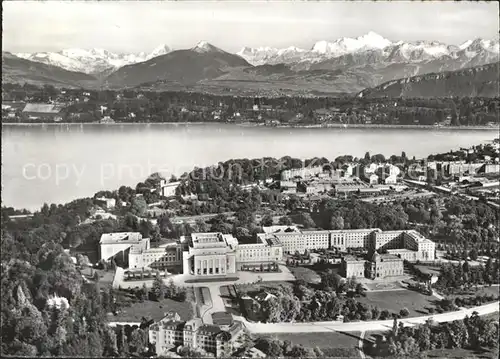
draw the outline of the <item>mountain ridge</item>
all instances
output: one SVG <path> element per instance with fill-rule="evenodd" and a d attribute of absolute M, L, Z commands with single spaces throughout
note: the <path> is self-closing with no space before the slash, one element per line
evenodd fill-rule
<path fill-rule="evenodd" d="M 61 85 L 76 87 L 92 86 L 97 79 L 91 75 L 79 72 L 69 71 L 61 68 L 57 66 L 49 65 L 20 58 L 9 52 L 2 52 L 2 82 L 23 83 Z"/>
<path fill-rule="evenodd" d="M 493 63 L 459 70 L 433 73 L 405 78 L 389 81 L 373 88 L 367 88 L 357 94 L 357 97 L 368 98 L 394 97 L 423 98 L 446 97 L 499 97 L 499 78 L 500 62 Z"/>
<path fill-rule="evenodd" d="M 237 55 L 226 52 L 205 41 L 202 41 L 194 47 L 186 50 L 176 50 L 141 63 L 133 64 L 122 67 L 105 78 L 105 84 L 111 86 L 137 86 L 144 83 L 159 81 L 166 81 L 179 82 L 187 84 L 195 83 L 202 80 L 211 79 L 221 76 L 231 68 L 246 67 L 253 67 L 247 61 Z"/>
<path fill-rule="evenodd" d="M 104 49 L 94 48 L 88 50 L 76 48 L 64 49 L 57 52 L 17 53 L 16 56 L 32 61 L 57 66 L 69 71 L 76 71 L 94 75 L 104 73 L 108 73 L 126 65 L 136 63 L 143 62 L 155 57 L 163 55 L 172 51 L 167 45 L 163 44 L 158 46 L 149 53 L 142 52 L 138 53 L 115 53 Z"/>

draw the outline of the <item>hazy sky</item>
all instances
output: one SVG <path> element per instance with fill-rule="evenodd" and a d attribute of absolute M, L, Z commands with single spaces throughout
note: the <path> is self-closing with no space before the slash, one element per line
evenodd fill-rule
<path fill-rule="evenodd" d="M 256 47 L 261 46 L 285 47 L 294 46 L 309 48 L 318 40 L 334 40 L 340 37 L 355 37 L 373 31 L 393 41 L 436 40 L 451 44 L 459 44 L 469 39 L 480 37 L 490 39 L 498 37 L 499 23 L 497 2 L 445 2 L 441 1 L 423 2 L 374 2 L 370 1 L 350 2 L 333 1 L 327 2 L 271 1 L 266 2 L 246 1 L 137 2 L 125 1 L 51 1 L 47 2 L 3 1 L 3 50 L 17 52 L 56 51 L 66 48 L 103 48 L 117 52 L 149 52 L 160 44 L 165 44 L 175 49 L 194 47 L 198 41 L 205 40 L 227 51 L 236 52 L 244 46 Z"/>

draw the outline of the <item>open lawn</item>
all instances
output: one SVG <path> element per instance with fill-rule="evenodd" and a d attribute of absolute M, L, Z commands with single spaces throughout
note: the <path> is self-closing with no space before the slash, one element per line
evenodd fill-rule
<path fill-rule="evenodd" d="M 122 308 L 120 313 L 112 317 L 112 321 L 127 322 L 127 321 L 134 322 L 140 322 L 142 317 L 149 317 L 155 320 L 161 319 L 165 313 L 170 311 L 177 312 L 180 316 L 182 320 L 190 320 L 193 316 L 193 305 L 189 302 L 178 302 L 171 299 L 164 299 L 158 302 L 147 300 L 143 302 L 137 302 L 128 307 Z"/>
<path fill-rule="evenodd" d="M 288 340 L 294 345 L 301 345 L 312 348 L 319 347 L 323 352 L 325 356 L 330 357 L 355 358 L 361 357 L 357 349 L 359 344 L 359 332 L 351 332 L 347 333 L 341 332 L 325 332 L 323 333 L 298 333 L 266 334 L 262 334 L 263 337 L 282 340 L 283 341 Z"/>
<path fill-rule="evenodd" d="M 404 289 L 404 288 L 400 282 L 376 282 L 372 281 L 370 282 L 365 282 L 363 283 L 365 287 L 366 287 L 368 291 L 382 291 L 386 290 L 387 291 Z"/>
<path fill-rule="evenodd" d="M 500 319 L 500 314 L 497 310 L 497 312 L 489 314 L 482 316 L 482 318 L 487 319 L 491 319 L 497 321 L 499 321 Z"/>
<path fill-rule="evenodd" d="M 440 269 L 437 267 L 433 267 L 421 265 L 415 265 L 415 268 L 419 270 L 423 273 L 433 275 L 439 275 L 440 273 Z"/>
<path fill-rule="evenodd" d="M 236 290 L 240 291 L 244 291 L 248 293 L 252 293 L 257 292 L 271 288 L 277 288 L 281 286 L 293 288 L 293 284 L 289 282 L 284 281 L 280 281 L 278 282 L 263 282 L 248 284 L 244 284 L 236 285 Z"/>
<path fill-rule="evenodd" d="M 406 308 L 410 311 L 410 316 L 418 316 L 427 315 L 428 311 L 424 307 L 434 307 L 433 302 L 437 299 L 431 296 L 427 296 L 417 292 L 403 289 L 404 290 L 398 290 L 378 292 L 367 292 L 366 297 L 360 297 L 355 299 L 368 305 L 376 306 L 381 310 L 387 309 L 391 313 L 398 313 L 402 308 Z"/>
<path fill-rule="evenodd" d="M 465 358 L 470 359 L 494 359 L 498 358 L 498 351 L 491 350 L 479 351 L 463 349 L 439 349 L 435 350 L 427 351 L 426 352 L 428 358 L 442 359 L 440 358 L 457 359 L 461 359 Z"/>
<path fill-rule="evenodd" d="M 303 280 L 308 283 L 315 284 L 319 283 L 321 280 L 320 276 L 314 271 L 311 269 L 304 267 L 295 267 L 291 266 L 287 268 L 290 270 L 297 280 Z"/>
<path fill-rule="evenodd" d="M 491 295 L 495 296 L 495 298 L 499 296 L 499 286 L 486 286 L 484 287 L 479 287 L 477 291 L 474 287 L 467 292 L 466 293 L 462 293 L 452 294 L 446 295 L 447 298 L 452 299 L 459 297 L 462 298 L 469 298 L 479 296 L 484 296 L 486 295 L 491 296 Z"/>

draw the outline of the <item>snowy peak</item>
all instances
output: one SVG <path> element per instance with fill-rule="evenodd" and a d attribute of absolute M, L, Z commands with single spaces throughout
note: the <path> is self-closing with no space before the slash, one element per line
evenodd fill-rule
<path fill-rule="evenodd" d="M 67 70 L 81 72 L 89 74 L 95 74 L 103 72 L 108 72 L 127 65 L 143 62 L 158 56 L 164 55 L 172 51 L 168 46 L 163 44 L 154 49 L 151 53 L 127 53 L 123 54 L 111 52 L 107 50 L 98 48 L 88 49 L 71 48 L 62 50 L 58 52 L 20 53 L 15 55 L 19 57 L 33 61 L 60 67 Z"/>
<path fill-rule="evenodd" d="M 146 56 L 145 56 L 148 60 L 153 58 L 167 54 L 172 51 L 171 50 L 171 48 L 164 44 L 162 44 L 154 49 L 151 53 Z M 143 55 L 144 57 L 144 53 L 140 53 Z"/>
<path fill-rule="evenodd" d="M 330 54 L 339 56 L 363 50 L 378 49 L 383 49 L 391 45 L 391 41 L 373 32 L 368 33 L 355 39 L 351 38 L 344 38 L 338 39 L 333 42 L 321 41 L 317 42 L 312 48 L 311 51 L 323 54 Z"/>
<path fill-rule="evenodd" d="M 218 52 L 222 52 L 222 50 L 214 46 L 206 41 L 200 41 L 192 50 L 197 52 L 199 53 Z"/>

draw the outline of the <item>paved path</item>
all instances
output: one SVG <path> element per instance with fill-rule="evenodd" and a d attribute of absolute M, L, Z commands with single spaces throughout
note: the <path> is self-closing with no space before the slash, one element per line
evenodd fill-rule
<path fill-rule="evenodd" d="M 202 319 L 205 324 L 213 324 L 212 314 L 218 312 L 225 312 L 226 309 L 223 301 L 220 295 L 220 283 L 213 282 L 215 283 L 204 283 L 203 287 L 207 287 L 209 289 L 211 298 L 212 305 L 208 308 L 206 308 L 202 314 Z"/>
<path fill-rule="evenodd" d="M 316 322 L 302 323 L 298 322 L 292 323 L 253 323 L 248 321 L 241 317 L 235 318 L 243 321 L 247 329 L 253 333 L 289 333 L 312 332 L 327 332 L 332 330 L 348 332 L 359 331 L 383 331 L 391 329 L 393 324 L 393 320 L 372 321 L 343 323 L 337 322 Z M 475 310 L 480 315 L 484 315 L 494 313 L 499 311 L 499 301 L 473 308 L 460 310 L 454 312 L 403 319 L 398 320 L 406 326 L 411 326 L 423 324 L 429 319 L 433 320 L 440 323 L 463 319 L 466 315 L 471 316 Z"/>
<path fill-rule="evenodd" d="M 238 280 L 213 282 L 186 282 L 187 280 L 194 279 L 199 279 L 201 277 L 184 274 L 171 275 L 163 279 L 166 284 L 171 280 L 178 286 L 193 287 L 209 287 L 213 285 L 223 286 L 228 285 L 240 284 L 257 283 L 260 277 L 264 282 L 269 281 L 296 281 L 295 277 L 285 265 L 279 265 L 281 272 L 258 272 L 238 271 L 237 273 L 228 275 L 231 276 L 238 277 Z M 113 287 L 125 289 L 130 288 L 140 288 L 145 284 L 147 288 L 151 288 L 153 283 L 153 278 L 145 280 L 123 281 L 124 271 L 122 267 L 119 271 L 118 268 L 113 281 Z"/>
<path fill-rule="evenodd" d="M 362 359 L 365 359 L 366 357 L 363 350 L 364 345 L 364 341 L 365 331 L 362 331 L 360 334 L 359 342 L 358 346 L 359 355 L 360 355 Z"/>

